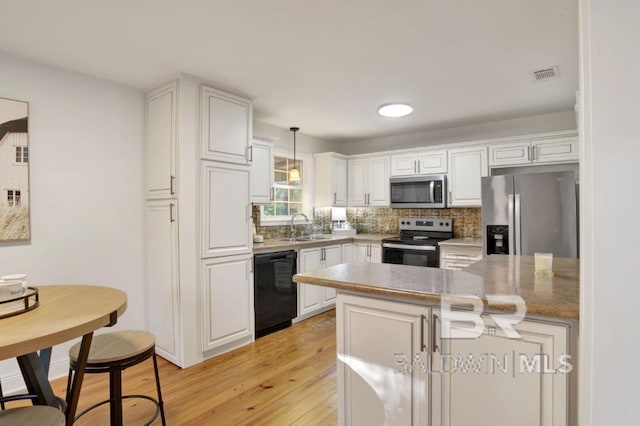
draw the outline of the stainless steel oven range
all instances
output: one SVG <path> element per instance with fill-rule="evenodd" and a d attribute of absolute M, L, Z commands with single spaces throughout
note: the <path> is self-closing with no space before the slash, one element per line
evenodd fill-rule
<path fill-rule="evenodd" d="M 383 263 L 388 263 L 409 265 L 431 267 L 439 267 L 439 249 L 438 242 L 453 238 L 452 223 L 452 219 L 428 218 L 399 218 L 400 237 L 382 239 L 382 251 Z"/>

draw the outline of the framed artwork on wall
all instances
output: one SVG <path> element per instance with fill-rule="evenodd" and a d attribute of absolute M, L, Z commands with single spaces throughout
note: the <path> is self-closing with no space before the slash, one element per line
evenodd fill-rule
<path fill-rule="evenodd" d="M 29 181 L 28 113 L 28 103 L 12 99 L 0 98 L 0 241 L 22 241 L 30 239 Z"/>

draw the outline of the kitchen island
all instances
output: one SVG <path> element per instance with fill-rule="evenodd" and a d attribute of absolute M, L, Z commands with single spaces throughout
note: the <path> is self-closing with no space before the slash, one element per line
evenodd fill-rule
<path fill-rule="evenodd" d="M 331 287 L 338 289 L 337 304 L 338 388 L 339 420 L 340 424 L 474 425 L 577 425 L 575 413 L 575 391 L 579 277 L 579 260 L 554 258 L 554 275 L 550 277 L 535 277 L 532 257 L 506 256 L 490 256 L 462 271 L 456 271 L 386 264 L 343 264 L 294 276 L 295 282 Z"/>

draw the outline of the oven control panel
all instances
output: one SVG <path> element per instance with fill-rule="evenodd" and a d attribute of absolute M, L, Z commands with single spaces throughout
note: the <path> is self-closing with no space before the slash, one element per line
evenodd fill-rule
<path fill-rule="evenodd" d="M 429 231 L 448 232 L 452 232 L 452 219 L 432 218 L 419 218 L 414 217 L 410 218 L 400 218 L 399 229 L 401 230 Z"/>

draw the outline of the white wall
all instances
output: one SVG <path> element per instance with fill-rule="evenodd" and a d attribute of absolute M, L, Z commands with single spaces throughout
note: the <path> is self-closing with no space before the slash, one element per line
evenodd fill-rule
<path fill-rule="evenodd" d="M 349 142 L 338 145 L 339 152 L 350 155 L 398 149 L 402 149 L 446 143 L 451 143 L 503 137 L 518 136 L 532 134 L 576 129 L 575 110 L 571 110 L 514 119 L 490 122 L 473 125 L 392 136 L 367 140 Z"/>
<path fill-rule="evenodd" d="M 274 149 L 285 152 L 290 152 L 293 156 L 293 133 L 287 128 L 281 128 L 265 123 L 254 120 L 253 133 L 255 137 L 263 137 L 272 139 Z M 341 143 L 326 141 L 322 139 L 304 134 L 304 129 L 301 128 L 296 135 L 296 152 L 307 154 L 336 151 L 341 148 Z M 297 124 L 292 123 L 291 128 Z"/>
<path fill-rule="evenodd" d="M 638 82 L 640 74 L 640 56 L 638 52 L 640 4 L 637 0 L 604 1 L 600 0 L 581 0 L 581 91 L 583 98 L 581 105 L 582 121 L 581 132 L 583 136 L 581 182 L 581 272 L 580 425 L 640 425 L 640 338 L 639 327 L 640 279 L 638 260 L 640 229 L 638 222 L 640 204 L 635 187 L 640 180 L 640 92 Z"/>
<path fill-rule="evenodd" d="M 22 243 L 0 243 L 0 274 L 27 273 L 29 284 L 37 286 L 58 283 L 96 284 L 120 288 L 128 294 L 128 309 L 119 321 L 119 327 L 145 329 L 146 307 L 144 293 L 143 196 L 144 96 L 142 91 L 13 57 L 0 53 L 0 96 L 29 102 L 31 241 Z M 16 361 L 0 362 L 0 371 L 5 389 L 15 386 L 18 373 Z M 66 348 L 54 348 L 52 374 L 66 373 Z"/>

